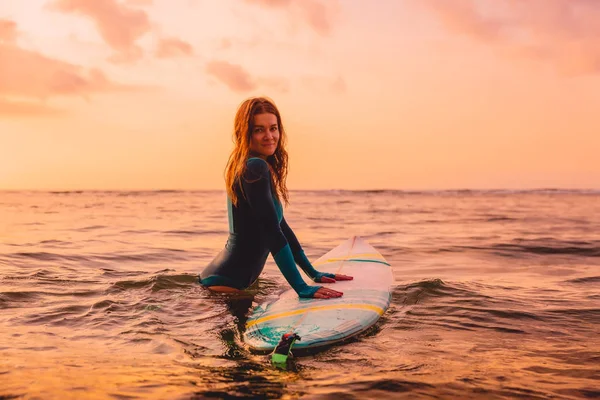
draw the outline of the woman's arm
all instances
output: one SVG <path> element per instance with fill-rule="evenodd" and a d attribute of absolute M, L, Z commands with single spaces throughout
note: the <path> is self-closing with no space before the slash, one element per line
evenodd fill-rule
<path fill-rule="evenodd" d="M 242 179 L 242 187 L 245 196 L 256 215 L 265 228 L 267 244 L 270 251 L 278 267 L 288 282 L 300 297 L 312 297 L 321 286 L 310 286 L 305 283 L 300 274 L 296 266 L 290 245 L 282 231 L 279 223 L 271 192 L 271 183 L 269 166 L 263 159 L 253 158 L 247 161 L 247 170 L 245 175 Z"/>
<path fill-rule="evenodd" d="M 310 278 L 316 282 L 319 282 L 322 276 L 326 276 L 332 278 L 336 277 L 334 274 L 326 273 L 322 273 L 318 271 L 312 266 L 293 231 L 283 216 L 281 223 L 280 222 L 281 229 L 289 244 L 295 261 Z"/>
<path fill-rule="evenodd" d="M 281 229 L 289 244 L 295 261 L 302 269 L 313 281 L 323 283 L 330 283 L 339 280 L 352 280 L 353 278 L 349 276 L 338 274 L 320 272 L 315 269 L 307 257 L 292 229 L 283 216 L 281 223 Z"/>

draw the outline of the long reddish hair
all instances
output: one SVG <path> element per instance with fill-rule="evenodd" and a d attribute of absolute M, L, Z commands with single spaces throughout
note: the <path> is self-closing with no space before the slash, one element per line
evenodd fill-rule
<path fill-rule="evenodd" d="M 235 116 L 233 136 L 234 148 L 229 157 L 225 171 L 225 177 L 227 193 L 233 204 L 237 205 L 239 199 L 236 193 L 235 188 L 246 171 L 246 161 L 250 154 L 250 148 L 251 136 L 254 129 L 254 116 L 259 114 L 270 113 L 276 116 L 280 135 L 278 144 L 275 153 L 266 159 L 271 171 L 272 184 L 275 189 L 274 194 L 279 201 L 283 200 L 286 206 L 289 202 L 286 181 L 288 169 L 288 154 L 286 150 L 286 136 L 279 111 L 271 99 L 264 97 L 253 97 L 246 100 L 239 106 Z"/>

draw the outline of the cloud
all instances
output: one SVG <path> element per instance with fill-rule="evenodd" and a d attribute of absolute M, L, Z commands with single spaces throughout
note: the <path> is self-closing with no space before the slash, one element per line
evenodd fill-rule
<path fill-rule="evenodd" d="M 166 38 L 159 41 L 156 53 L 157 58 L 168 58 L 182 56 L 189 56 L 193 54 L 193 47 L 188 43 L 180 39 L 176 38 Z"/>
<path fill-rule="evenodd" d="M 61 96 L 87 98 L 94 93 L 140 90 L 144 88 L 119 84 L 112 81 L 100 69 L 86 68 L 59 60 L 34 51 L 22 48 L 13 43 L 6 43 L 0 42 L 0 103 L 2 115 L 9 113 L 23 115 L 55 113 L 60 111 L 39 103 L 53 97 Z M 10 30 L 2 29 L 2 41 L 8 36 L 14 43 L 14 34 L 7 35 L 6 32 L 16 32 L 16 24 L 3 20 L 0 26 L 11 26 Z"/>
<path fill-rule="evenodd" d="M 0 43 L 15 43 L 17 35 L 16 23 L 13 21 L 4 19 L 0 19 Z"/>
<path fill-rule="evenodd" d="M 50 9 L 64 13 L 82 15 L 94 21 L 101 37 L 116 53 L 108 59 L 114 63 L 132 63 L 144 57 L 144 49 L 136 42 L 146 35 L 152 33 L 156 30 L 156 25 L 150 19 L 147 12 L 135 7 L 144 7 L 153 5 L 153 0 L 126 0 L 123 4 L 113 0 L 55 0 L 49 5 Z M 156 56 L 160 58 L 165 58 L 193 54 L 193 46 L 179 38 L 158 38 Z"/>
<path fill-rule="evenodd" d="M 339 9 L 338 1 L 326 0 L 243 0 L 248 4 L 263 7 L 284 10 L 288 12 L 288 18 L 295 19 L 299 14 L 305 23 L 314 31 L 321 36 L 326 36 L 330 34 L 332 30 L 335 17 Z"/>
<path fill-rule="evenodd" d="M 51 107 L 39 102 L 23 101 L 11 101 L 0 98 L 0 116 L 5 117 L 20 117 L 43 116 L 54 116 L 63 115 L 65 111 Z"/>
<path fill-rule="evenodd" d="M 97 27 L 100 34 L 106 43 L 119 54 L 112 60 L 117 62 L 134 61 L 143 56 L 143 51 L 135 42 L 140 38 L 151 31 L 152 27 L 148 16 L 145 11 L 131 8 L 124 4 L 120 4 L 113 0 L 56 0 L 49 5 L 51 9 L 65 13 L 81 14 L 93 20 Z"/>
<path fill-rule="evenodd" d="M 2 74 L 0 74 L 0 95 L 9 95 L 22 96 L 42 99 L 59 95 L 74 95 L 83 96 L 95 92 L 102 92 L 131 89 L 126 86 L 117 84 L 109 81 L 103 72 L 97 69 L 88 69 L 45 56 L 40 53 L 9 45 L 0 44 L 0 65 L 2 65 Z"/>
<path fill-rule="evenodd" d="M 216 78 L 230 88 L 233 92 L 247 92 L 256 89 L 256 84 L 250 75 L 242 66 L 224 61 L 213 60 L 207 63 L 206 72 Z"/>
<path fill-rule="evenodd" d="M 447 30 L 464 35 L 476 41 L 494 46 L 503 54 L 507 56 L 547 61 L 551 61 L 559 71 L 569 75 L 596 73 L 600 72 L 600 1 L 592 0 L 532 0 L 524 1 L 512 0 L 504 2 L 490 3 L 492 8 L 482 9 L 482 4 L 472 0 L 459 0 L 449 1 L 423 0 L 416 4 L 424 6 L 438 18 Z"/>

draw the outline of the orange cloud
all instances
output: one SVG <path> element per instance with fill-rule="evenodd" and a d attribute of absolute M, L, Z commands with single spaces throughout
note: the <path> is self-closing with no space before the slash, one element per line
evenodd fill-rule
<path fill-rule="evenodd" d="M 193 51 L 193 47 L 188 43 L 180 39 L 174 38 L 167 38 L 159 41 L 158 46 L 156 53 L 158 58 L 167 58 L 181 56 L 187 56 L 192 55 Z"/>
<path fill-rule="evenodd" d="M 236 92 L 245 92 L 253 90 L 256 88 L 256 84 L 253 80 L 250 75 L 242 66 L 224 61 L 210 61 L 207 65 L 206 72 L 216 78 L 227 86 L 232 90 Z"/>
<path fill-rule="evenodd" d="M 490 3 L 492 8 L 499 7 L 495 10 L 481 10 L 481 4 L 473 0 L 438 1 L 434 0 L 423 0 L 419 3 L 435 14 L 448 30 L 497 47 L 504 55 L 552 61 L 561 72 L 571 74 L 600 73 L 600 2 L 593 0 L 530 0 L 525 2 L 515 0 L 499 3 Z"/>
<path fill-rule="evenodd" d="M 288 9 L 289 14 L 289 18 L 295 18 L 299 14 L 309 26 L 317 33 L 323 36 L 327 35 L 331 32 L 333 20 L 338 9 L 338 3 L 330 0 L 326 1 L 312 0 L 243 0 L 248 4 L 272 8 Z M 297 11 L 292 9 L 297 7 Z"/>
<path fill-rule="evenodd" d="M 16 23 L 13 21 L 2 19 L 0 19 L 0 43 L 4 42 L 8 43 L 12 43 L 16 40 L 17 34 Z"/>

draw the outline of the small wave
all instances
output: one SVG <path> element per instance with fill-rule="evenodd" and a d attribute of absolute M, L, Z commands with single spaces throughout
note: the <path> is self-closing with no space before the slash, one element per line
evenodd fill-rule
<path fill-rule="evenodd" d="M 43 292 L 33 291 L 16 291 L 14 292 L 0 292 L 0 309 L 3 309 L 20 307 L 23 305 L 29 305 L 33 301 L 37 301 L 43 298 L 44 294 Z"/>
<path fill-rule="evenodd" d="M 159 252 L 151 252 L 127 254 L 95 254 L 93 258 L 105 261 L 118 262 L 147 262 L 166 261 L 170 262 L 188 259 L 186 251 L 175 249 L 163 249 Z"/>
<path fill-rule="evenodd" d="M 146 279 L 119 281 L 113 284 L 107 289 L 107 293 L 113 293 L 133 289 L 148 289 L 153 292 L 161 290 L 188 287 L 196 283 L 197 281 L 197 276 L 185 274 L 187 275 L 156 275 Z"/>
<path fill-rule="evenodd" d="M 498 250 L 504 252 L 508 251 L 510 253 L 529 253 L 539 255 L 572 255 L 588 257 L 600 257 L 600 248 L 590 243 L 587 245 L 569 245 L 563 242 L 562 244 L 558 243 L 545 245 L 504 243 L 495 244 L 491 248 L 494 250 Z"/>
<path fill-rule="evenodd" d="M 119 271 L 114 269 L 106 268 L 102 268 L 99 270 L 103 270 L 102 275 L 109 277 L 122 277 L 135 276 L 144 275 L 148 273 L 147 271 Z"/>
<path fill-rule="evenodd" d="M 585 284 L 600 283 L 600 276 L 593 276 L 591 277 L 585 277 L 572 279 L 565 281 L 566 283 L 579 284 Z"/>
<path fill-rule="evenodd" d="M 84 316 L 88 313 L 89 306 L 85 305 L 70 305 L 68 306 L 55 308 L 45 312 L 38 312 L 25 316 L 23 323 L 32 325 L 45 324 L 49 324 L 55 326 L 64 326 L 72 324 L 71 318 Z"/>
<path fill-rule="evenodd" d="M 69 242 L 58 240 L 50 239 L 48 240 L 43 240 L 38 243 L 39 244 L 72 244 Z"/>
<path fill-rule="evenodd" d="M 125 230 L 120 232 L 120 234 L 150 234 L 157 233 L 158 231 L 147 229 L 128 229 L 130 230 Z"/>
<path fill-rule="evenodd" d="M 208 231 L 198 230 L 169 230 L 162 233 L 169 235 L 182 236 L 189 236 L 210 235 L 220 235 L 224 233 L 224 231 L 218 231 L 212 230 Z"/>
<path fill-rule="evenodd" d="M 490 216 L 485 219 L 486 222 L 501 222 L 512 221 L 516 221 L 519 219 L 503 216 Z"/>
<path fill-rule="evenodd" d="M 498 255 L 506 257 L 520 257 L 524 254 L 543 255 L 551 256 L 556 255 L 566 255 L 588 257 L 600 257 L 600 242 L 570 241 L 559 241 L 551 239 L 537 239 L 531 240 L 515 239 L 510 243 L 497 243 L 486 246 L 464 245 L 458 245 L 425 249 L 425 252 L 436 254 L 441 253 L 484 252 L 491 252 Z"/>
<path fill-rule="evenodd" d="M 81 232 L 88 231 L 102 229 L 106 228 L 106 226 L 104 225 L 91 225 L 89 226 L 88 226 L 80 228 L 75 228 L 72 230 Z"/>

